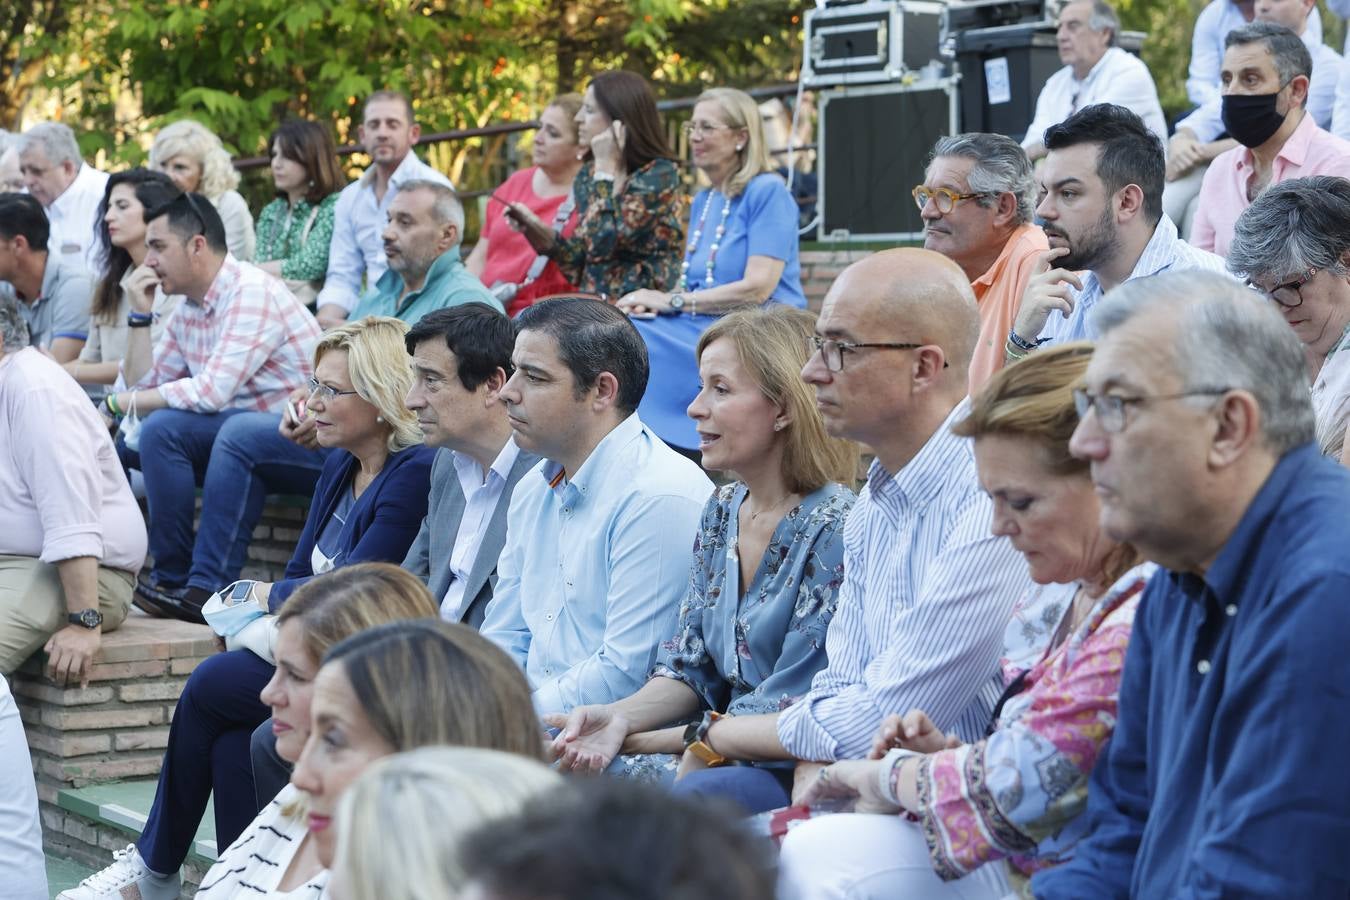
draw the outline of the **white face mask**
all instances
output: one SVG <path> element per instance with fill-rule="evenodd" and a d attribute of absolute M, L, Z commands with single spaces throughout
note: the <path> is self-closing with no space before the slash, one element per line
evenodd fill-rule
<path fill-rule="evenodd" d="M 118 431 L 122 435 L 124 444 L 129 451 L 139 452 L 139 439 L 142 422 L 136 411 L 135 391 L 131 395 L 131 405 L 126 415 L 118 425 Z"/>

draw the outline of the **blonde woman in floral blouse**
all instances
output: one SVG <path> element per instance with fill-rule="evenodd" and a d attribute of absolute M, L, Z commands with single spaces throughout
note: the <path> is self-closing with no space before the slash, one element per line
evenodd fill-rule
<path fill-rule="evenodd" d="M 779 711 L 808 691 L 813 675 L 825 665 L 825 636 L 843 579 L 843 525 L 855 499 L 851 489 L 859 458 L 854 444 L 827 437 L 811 389 L 799 379 L 815 317 L 802 310 L 778 306 L 738 311 L 717 321 L 703 334 L 697 349 L 702 389 L 688 409 L 699 429 L 704 467 L 735 474 L 740 480 L 719 489 L 707 503 L 695 542 L 689 589 L 681 606 L 676 635 L 662 644 L 652 676 L 636 694 L 612 704 L 579 708 L 544 720 L 562 730 L 552 746 L 564 769 L 591 771 L 608 768 L 611 774 L 671 782 L 690 738 L 716 716 Z M 764 777 L 786 782 L 792 768 L 763 768 Z"/>
<path fill-rule="evenodd" d="M 286 281 L 294 294 L 306 304 L 313 304 L 326 274 L 337 199 L 345 183 L 336 154 L 333 138 L 326 127 L 312 121 L 292 120 L 281 125 L 269 139 L 271 170 L 278 197 L 261 212 L 257 227 L 256 260 L 260 268 Z"/>
<path fill-rule="evenodd" d="M 522 203 L 509 203 L 506 213 L 513 226 L 521 230 L 536 251 L 555 260 L 567 280 L 582 292 L 598 294 L 611 302 L 640 288 L 673 290 L 679 280 L 684 238 L 683 196 L 678 166 L 664 134 L 650 84 L 634 73 L 618 70 L 599 74 L 588 84 L 577 119 L 582 156 L 590 156 L 572 183 L 578 226 L 569 238 L 560 237 Z"/>
<path fill-rule="evenodd" d="M 973 438 L 979 480 L 994 500 L 993 533 L 1007 536 L 1026 559 L 1037 588 L 1021 603 L 1009 627 L 1004 672 L 1007 685 L 985 739 L 968 745 L 948 736 L 919 709 L 885 719 L 869 759 L 840 762 L 824 768 L 799 801 L 810 805 L 839 799 L 855 801 L 856 814 L 822 815 L 789 831 L 783 845 L 781 879 L 785 898 L 866 898 L 1001 898 L 1014 891 L 1027 896 L 1030 873 L 1066 860 L 1084 833 L 1088 775 L 1114 728 L 1120 675 L 1139 597 L 1155 567 L 1140 563 L 1134 549 L 1111 540 L 1100 527 L 1098 502 L 1084 462 L 1069 455 L 1068 442 L 1077 422 L 1073 393 L 1090 360 L 1091 345 L 1077 343 L 1042 352 L 997 373 L 954 431 Z"/>

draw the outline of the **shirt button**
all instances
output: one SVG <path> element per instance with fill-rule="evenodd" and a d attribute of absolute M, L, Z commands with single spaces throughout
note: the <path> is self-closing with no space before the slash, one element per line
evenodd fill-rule
<path fill-rule="evenodd" d="M 554 617 L 553 618 L 553 614 L 546 614 L 545 619 L 548 621 L 552 621 Z"/>
<path fill-rule="evenodd" d="M 1197 664 L 1197 670 L 1199 674 L 1204 675 L 1208 674 L 1211 669 L 1211 665 L 1210 661 L 1202 659 Z"/>
<path fill-rule="evenodd" d="M 1229 604 L 1225 609 L 1226 615 L 1230 617 L 1235 616 L 1237 612 L 1237 606 L 1234 604 Z"/>

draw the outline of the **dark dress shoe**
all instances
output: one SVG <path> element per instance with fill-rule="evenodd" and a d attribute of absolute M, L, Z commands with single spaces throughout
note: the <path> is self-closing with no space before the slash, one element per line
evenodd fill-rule
<path fill-rule="evenodd" d="M 202 589 L 185 587 L 173 588 L 161 587 L 145 581 L 138 581 L 133 596 L 133 601 L 137 607 L 151 615 L 162 618 L 173 618 L 198 624 L 206 624 L 201 609 L 210 594 Z"/>

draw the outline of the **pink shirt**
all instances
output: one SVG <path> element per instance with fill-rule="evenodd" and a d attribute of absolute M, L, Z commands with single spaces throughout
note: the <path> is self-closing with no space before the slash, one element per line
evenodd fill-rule
<path fill-rule="evenodd" d="M 209 290 L 200 302 L 186 298 L 175 310 L 155 348 L 153 366 L 134 387 L 138 389 L 157 387 L 169 407 L 201 413 L 213 413 L 229 408 L 279 412 L 290 391 L 305 384 L 312 374 L 312 356 L 322 331 L 314 318 L 280 281 L 256 267 L 227 255 Z"/>
<path fill-rule="evenodd" d="M 555 223 L 556 215 L 567 195 L 544 198 L 533 192 L 532 181 L 537 167 L 530 167 L 512 175 L 494 192 L 487 205 L 480 234 L 489 241 L 489 248 L 481 279 L 484 284 L 490 287 L 499 282 L 521 283 L 538 255 L 522 233 L 514 231 L 505 223 L 503 203 L 496 198 L 525 204 L 544 222 L 551 226 Z M 536 281 L 522 287 L 508 305 L 507 314 L 513 317 L 540 297 L 574 290 L 555 262 L 550 261 Z M 569 237 L 576 228 L 577 218 L 574 210 L 563 225 L 562 236 Z"/>
<path fill-rule="evenodd" d="M 101 565 L 134 573 L 141 568 L 148 550 L 145 522 L 129 487 L 106 427 L 85 392 L 59 365 L 35 349 L 27 348 L 0 357 L 0 554 L 36 557 L 49 564 L 84 555 L 98 558 Z"/>
<path fill-rule="evenodd" d="M 1235 223 L 1240 215 L 1250 204 L 1247 195 L 1247 188 L 1256 171 L 1250 149 L 1238 146 L 1216 157 L 1204 176 L 1190 239 L 1192 245 L 1226 258 L 1233 238 Z M 1320 128 L 1307 113 L 1278 153 L 1272 168 L 1271 184 L 1302 177 L 1329 175 L 1350 178 L 1350 143 Z"/>

